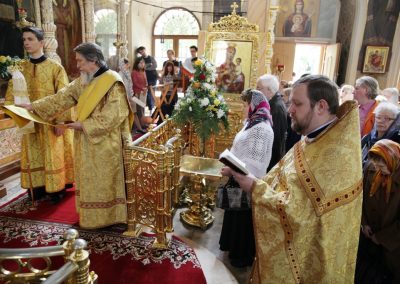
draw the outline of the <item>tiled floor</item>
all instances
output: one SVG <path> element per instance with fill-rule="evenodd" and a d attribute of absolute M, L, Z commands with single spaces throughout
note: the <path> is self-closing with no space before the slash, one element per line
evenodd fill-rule
<path fill-rule="evenodd" d="M 241 269 L 232 267 L 229 262 L 227 254 L 219 250 L 219 239 L 222 226 L 223 210 L 216 208 L 213 212 L 215 219 L 214 223 L 206 230 L 204 231 L 200 229 L 183 224 L 180 220 L 180 212 L 188 209 L 183 208 L 182 209 L 178 209 L 174 217 L 174 235 L 181 237 L 194 248 L 201 264 L 207 280 L 208 284 L 246 283 L 251 269 L 250 267 Z M 7 195 L 0 199 L 0 206 L 16 197 L 24 191 L 20 186 L 19 174 L 18 174 L 1 181 L 7 187 Z"/>

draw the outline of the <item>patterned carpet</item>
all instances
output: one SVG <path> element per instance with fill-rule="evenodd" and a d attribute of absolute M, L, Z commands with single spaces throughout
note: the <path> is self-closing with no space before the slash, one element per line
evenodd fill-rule
<path fill-rule="evenodd" d="M 60 222 L 63 214 L 56 214 L 50 206 L 47 201 L 39 202 L 37 210 L 29 211 L 29 200 L 27 195 L 23 195 L 0 209 L 0 243 L 1 247 L 14 248 L 45 246 L 57 245 L 63 243 L 63 234 L 69 228 L 76 228 L 79 232 L 79 237 L 87 240 L 90 253 L 91 265 L 90 269 L 95 271 L 99 276 L 99 283 L 207 283 L 199 262 L 193 250 L 180 239 L 173 236 L 167 250 L 157 251 L 150 249 L 155 238 L 150 234 L 142 234 L 136 238 L 121 236 L 126 227 L 124 224 L 112 226 L 104 229 L 92 230 L 85 230 L 75 227 L 72 216 L 66 216 L 66 222 Z M 63 212 L 69 212 L 75 208 L 72 197 L 55 206 Z M 39 212 L 46 212 L 54 217 L 59 222 L 51 222 L 49 216 Z M 35 221 L 32 217 L 39 219 Z"/>

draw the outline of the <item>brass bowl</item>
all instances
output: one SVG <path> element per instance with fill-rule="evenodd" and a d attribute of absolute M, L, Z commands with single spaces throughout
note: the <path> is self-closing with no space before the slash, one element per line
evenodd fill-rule
<path fill-rule="evenodd" d="M 223 176 L 220 174 L 221 169 L 224 165 L 216 159 L 200 157 L 188 155 L 183 155 L 181 159 L 181 163 L 180 170 L 181 174 L 189 176 L 194 175 L 199 175 L 207 179 L 219 179 Z"/>

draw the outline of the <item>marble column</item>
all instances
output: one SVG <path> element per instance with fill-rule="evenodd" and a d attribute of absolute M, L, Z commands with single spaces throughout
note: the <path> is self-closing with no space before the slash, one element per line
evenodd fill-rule
<path fill-rule="evenodd" d="M 118 13 L 119 21 L 118 20 L 119 25 L 117 28 L 120 35 L 120 39 L 116 39 L 119 40 L 124 44 L 120 47 L 119 53 L 120 51 L 120 58 L 124 58 L 128 57 L 128 51 L 127 44 L 128 46 L 127 33 L 127 18 L 130 7 L 130 1 L 125 0 L 121 0 L 119 5 L 119 9 Z"/>
<path fill-rule="evenodd" d="M 84 9 L 85 29 L 85 41 L 94 43 L 96 38 L 94 22 L 94 4 L 93 0 L 84 0 Z"/>
<path fill-rule="evenodd" d="M 392 54 L 389 69 L 387 74 L 386 87 L 397 87 L 398 88 L 400 84 L 400 48 L 396 48 L 400 46 L 400 19 L 398 19 L 396 27 L 396 29 L 392 46 Z"/>
<path fill-rule="evenodd" d="M 354 84 L 357 77 L 357 67 L 361 49 L 362 45 L 365 27 L 366 22 L 367 18 L 368 0 L 357 0 L 356 3 L 354 22 L 353 27 L 350 47 L 349 50 L 349 55 L 347 65 L 345 82 L 350 84 Z"/>
<path fill-rule="evenodd" d="M 268 13 L 271 0 L 253 0 L 248 2 L 247 13 L 247 17 L 251 23 L 257 24 L 261 33 L 259 45 L 259 51 L 258 72 L 257 76 L 260 76 L 271 70 L 270 64 L 272 57 L 272 45 L 268 46 L 268 33 L 269 17 L 269 13 Z"/>
<path fill-rule="evenodd" d="M 41 27 L 44 32 L 44 52 L 46 56 L 55 60 L 61 64 L 61 58 L 57 55 L 56 50 L 58 46 L 58 43 L 55 37 L 56 25 L 54 24 L 53 9 L 53 0 L 43 0 L 41 3 L 41 8 L 42 20 Z"/>
<path fill-rule="evenodd" d="M 269 11 L 269 17 L 267 25 L 267 43 L 266 47 L 265 64 L 265 72 L 269 74 L 273 74 L 272 58 L 273 56 L 273 45 L 275 42 L 275 35 L 274 33 L 275 25 L 279 9 L 279 7 L 277 6 L 270 6 Z"/>

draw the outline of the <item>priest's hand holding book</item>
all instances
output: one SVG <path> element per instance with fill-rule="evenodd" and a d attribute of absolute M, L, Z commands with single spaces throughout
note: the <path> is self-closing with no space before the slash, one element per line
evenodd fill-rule
<path fill-rule="evenodd" d="M 241 189 L 247 192 L 251 192 L 256 182 L 256 177 L 250 173 L 246 167 L 247 166 L 231 152 L 227 149 L 220 154 L 219 161 L 228 166 L 221 169 L 221 175 L 226 176 L 233 176 L 235 180 L 239 183 Z"/>
<path fill-rule="evenodd" d="M 81 122 L 77 121 L 73 122 L 67 121 L 69 122 L 64 122 L 64 124 L 54 125 L 55 129 L 55 135 L 59 136 L 64 134 L 65 128 L 77 130 L 82 131 L 83 129 Z M 15 105 L 15 106 L 23 108 L 31 112 L 34 112 L 34 110 L 32 106 L 32 104 L 27 103 L 25 104 L 21 104 Z"/>

